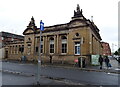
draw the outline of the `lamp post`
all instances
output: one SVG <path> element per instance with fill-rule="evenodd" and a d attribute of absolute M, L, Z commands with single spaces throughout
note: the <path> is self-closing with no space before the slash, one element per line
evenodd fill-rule
<path fill-rule="evenodd" d="M 84 68 L 82 67 L 83 63 L 82 61 L 84 61 L 82 59 L 82 47 L 83 41 L 83 37 L 81 37 L 80 45 L 81 47 L 80 51 L 81 51 L 80 53 L 81 57 L 81 68 Z"/>

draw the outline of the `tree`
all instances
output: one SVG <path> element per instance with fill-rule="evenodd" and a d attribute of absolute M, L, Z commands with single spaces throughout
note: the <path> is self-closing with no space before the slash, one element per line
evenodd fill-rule
<path fill-rule="evenodd" d="M 118 51 L 115 51 L 114 55 L 118 55 Z"/>
<path fill-rule="evenodd" d="M 115 51 L 114 55 L 120 55 L 120 48 L 116 51 Z"/>
<path fill-rule="evenodd" d="M 120 47 L 118 50 L 118 55 L 120 55 Z"/>

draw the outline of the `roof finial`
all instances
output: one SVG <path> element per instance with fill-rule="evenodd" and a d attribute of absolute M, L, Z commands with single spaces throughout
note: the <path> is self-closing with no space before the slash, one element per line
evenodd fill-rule
<path fill-rule="evenodd" d="M 74 17 L 82 17 L 83 16 L 82 13 L 82 8 L 80 11 L 80 7 L 78 3 L 77 5 L 76 12 L 74 9 Z"/>
<path fill-rule="evenodd" d="M 93 22 L 93 16 L 91 16 L 91 22 Z"/>
<path fill-rule="evenodd" d="M 34 22 L 34 17 L 32 15 L 31 22 Z"/>
<path fill-rule="evenodd" d="M 80 11 L 80 7 L 78 3 L 77 5 L 77 8 L 76 9 L 78 13 Z"/>
<path fill-rule="evenodd" d="M 31 20 L 28 26 L 28 27 L 35 26 L 35 21 L 33 15 L 31 19 Z"/>

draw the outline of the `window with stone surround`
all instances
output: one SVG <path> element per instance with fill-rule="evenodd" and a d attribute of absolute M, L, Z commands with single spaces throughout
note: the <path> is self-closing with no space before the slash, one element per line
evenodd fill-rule
<path fill-rule="evenodd" d="M 62 43 L 62 53 L 67 53 L 67 38 L 64 36 L 61 37 L 62 41 L 61 39 Z"/>
<path fill-rule="evenodd" d="M 74 47 L 75 51 L 74 49 L 75 55 L 80 55 L 80 42 L 75 42 L 75 49 Z"/>
<path fill-rule="evenodd" d="M 52 36 L 50 39 L 50 53 L 54 53 L 54 38 Z"/>
<path fill-rule="evenodd" d="M 36 49 L 36 53 L 38 53 L 38 47 L 36 47 L 35 51 Z"/>
<path fill-rule="evenodd" d="M 43 53 L 43 41 L 41 39 L 41 53 Z"/>

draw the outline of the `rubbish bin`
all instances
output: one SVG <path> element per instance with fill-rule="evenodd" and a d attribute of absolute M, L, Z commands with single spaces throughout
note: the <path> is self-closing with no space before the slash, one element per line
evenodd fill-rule
<path fill-rule="evenodd" d="M 80 57 L 78 58 L 78 65 L 79 67 L 84 68 L 86 67 L 85 58 Z M 82 67 L 81 67 L 82 64 Z M 81 63 L 83 63 L 81 64 Z M 82 61 L 82 62 L 81 62 Z"/>

